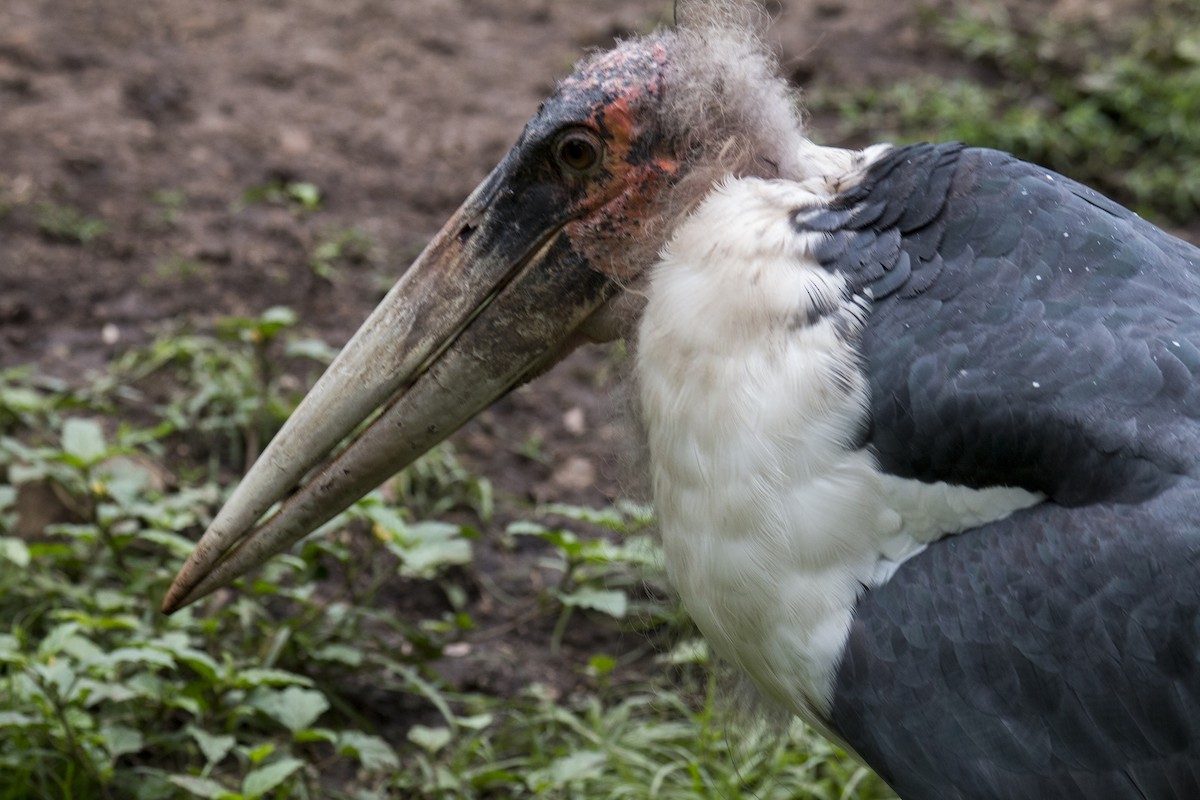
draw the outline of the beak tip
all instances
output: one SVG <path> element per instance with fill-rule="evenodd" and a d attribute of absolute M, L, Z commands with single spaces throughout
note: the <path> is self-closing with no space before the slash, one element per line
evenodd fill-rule
<path fill-rule="evenodd" d="M 209 570 L 205 568 L 209 561 L 206 556 L 207 549 L 199 544 L 174 578 L 163 599 L 160 610 L 164 615 L 170 615 L 190 604 L 208 592 L 197 594 L 197 588 Z"/>
<path fill-rule="evenodd" d="M 182 573 L 177 576 L 168 590 L 162 602 L 160 610 L 164 615 L 171 615 L 182 608 L 185 605 L 189 587 L 184 585 Z"/>
<path fill-rule="evenodd" d="M 195 548 L 175 576 L 163 599 L 160 608 L 161 614 L 170 615 L 199 599 L 213 590 L 214 586 L 201 590 L 201 584 L 212 582 L 205 582 L 219 562 L 220 544 L 214 543 L 214 539 L 221 540 L 214 527 L 210 527 L 196 544 Z"/>

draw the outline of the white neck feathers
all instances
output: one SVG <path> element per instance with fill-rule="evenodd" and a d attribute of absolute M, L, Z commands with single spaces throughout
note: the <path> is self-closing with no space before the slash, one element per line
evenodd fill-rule
<path fill-rule="evenodd" d="M 745 671 L 767 698 L 815 721 L 829 710 L 836 671 L 858 596 L 935 537 L 1002 516 L 1037 499 L 1027 493 L 964 503 L 978 514 L 965 520 L 961 487 L 928 486 L 881 475 L 872 454 L 858 445 L 869 411 L 869 386 L 857 348 L 870 303 L 849 293 L 844 276 L 817 265 L 806 234 L 798 234 L 789 220 L 793 210 L 827 202 L 823 188 L 843 181 L 793 182 L 746 179 L 725 182 L 681 225 L 651 274 L 638 345 L 637 374 L 650 453 L 653 487 L 669 575 L 684 604 L 717 653 Z"/>

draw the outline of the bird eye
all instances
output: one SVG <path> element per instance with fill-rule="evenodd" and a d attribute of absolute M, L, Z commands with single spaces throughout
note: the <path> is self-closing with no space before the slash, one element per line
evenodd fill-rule
<path fill-rule="evenodd" d="M 559 164 L 570 172 L 586 174 L 592 172 L 600 163 L 604 146 L 597 136 L 589 131 L 574 130 L 561 135 L 555 147 L 555 157 Z"/>

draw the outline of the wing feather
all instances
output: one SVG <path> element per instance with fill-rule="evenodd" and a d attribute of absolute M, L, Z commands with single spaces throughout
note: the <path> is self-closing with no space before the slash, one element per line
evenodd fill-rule
<path fill-rule="evenodd" d="M 906 798 L 1177 797 L 1200 794 L 1200 426 L 1200 252 L 1084 186 L 1001 153 L 952 145 L 922 145 L 892 150 L 829 208 L 796 212 L 796 230 L 825 234 L 815 253 L 825 268 L 846 274 L 855 290 L 874 298 L 862 343 L 872 390 L 870 443 L 883 469 L 904 477 L 977 486 L 1014 485 L 1045 493 L 1051 500 L 1000 521 L 935 543 L 861 598 L 838 675 L 831 725 Z"/>

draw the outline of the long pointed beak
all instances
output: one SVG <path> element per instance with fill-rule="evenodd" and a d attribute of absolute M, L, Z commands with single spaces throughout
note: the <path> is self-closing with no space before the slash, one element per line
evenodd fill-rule
<path fill-rule="evenodd" d="M 494 400 L 530 378 L 569 346 L 572 333 L 616 292 L 615 285 L 571 249 L 560 220 L 531 235 L 511 211 L 497 212 L 496 197 L 505 195 L 503 163 L 469 197 L 352 338 L 256 462 L 207 530 L 169 589 L 161 608 L 169 614 L 225 585 L 307 535 L 449 435 Z M 338 443 L 368 419 L 372 421 L 348 444 L 336 451 Z M 278 511 L 260 521 L 270 508 L 281 501 Z"/>

